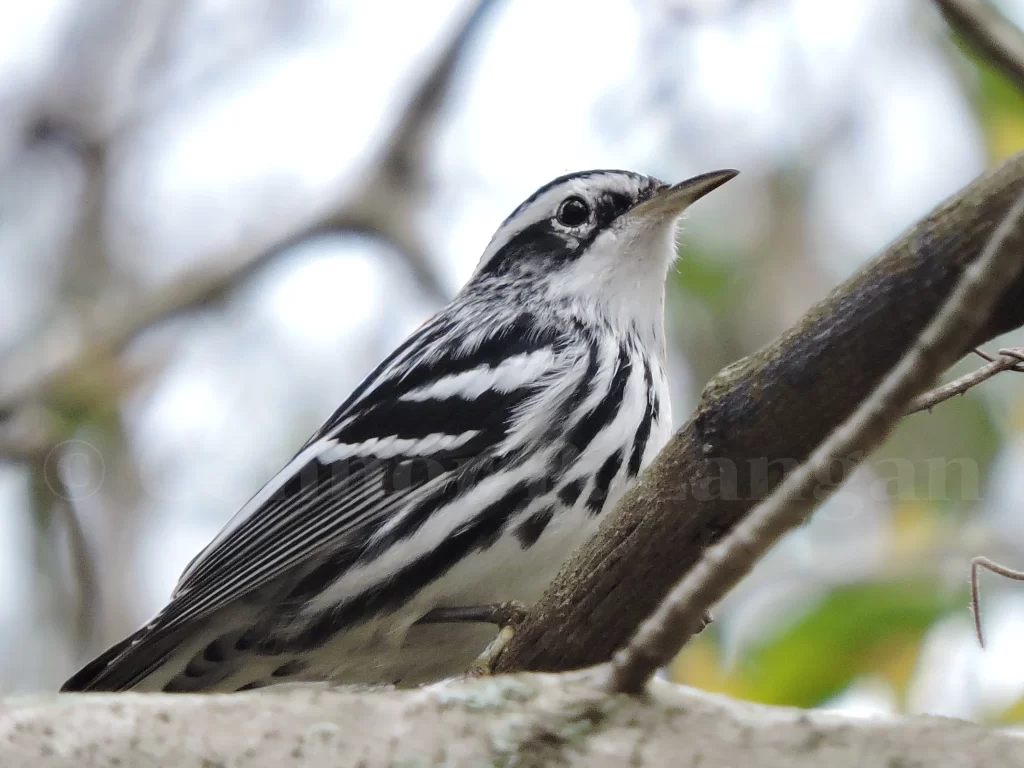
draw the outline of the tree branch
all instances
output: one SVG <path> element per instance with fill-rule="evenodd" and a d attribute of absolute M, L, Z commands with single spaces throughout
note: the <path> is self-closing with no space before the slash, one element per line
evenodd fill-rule
<path fill-rule="evenodd" d="M 913 400 L 907 410 L 907 415 L 925 410 L 929 410 L 939 404 L 956 396 L 964 394 L 972 388 L 1005 371 L 1024 372 L 1024 348 L 999 349 L 999 358 L 991 360 L 987 365 L 921 395 Z"/>
<path fill-rule="evenodd" d="M 932 717 L 879 720 L 751 704 L 655 681 L 644 698 L 605 695 L 593 674 L 525 675 L 452 682 L 414 691 L 353 693 L 323 690 L 299 690 L 220 695 L 98 694 L 0 699 L 0 763 L 9 768 L 95 768 L 118 765 L 146 768 L 171 765 L 179 768 L 359 765 L 367 768 L 401 765 L 585 766 L 589 768 L 699 765 L 704 768 L 756 765 L 760 768 L 852 768 L 867 765 L 1008 765 L 1024 744 L 1018 735 L 965 722 Z"/>
<path fill-rule="evenodd" d="M 297 223 L 293 229 L 268 242 L 247 244 L 211 260 L 209 265 L 194 271 L 143 297 L 131 296 L 93 307 L 88 315 L 60 325 L 27 342 L 0 361 L 0 416 L 11 413 L 26 403 L 44 400 L 60 382 L 98 358 L 115 355 L 137 336 L 160 322 L 219 301 L 227 292 L 290 246 L 317 235 L 347 231 L 373 234 L 406 255 L 424 290 L 438 301 L 448 300 L 447 292 L 430 266 L 418 236 L 410 229 L 416 202 L 412 197 L 426 185 L 426 168 L 423 146 L 452 87 L 457 63 L 494 1 L 480 0 L 441 52 L 437 64 L 413 92 L 378 160 L 352 194 L 310 222 Z"/>
<path fill-rule="evenodd" d="M 707 550 L 696 566 L 679 582 L 626 646 L 615 654 L 609 686 L 614 692 L 639 693 L 659 668 L 667 664 L 700 628 L 703 615 L 729 591 L 783 535 L 799 525 L 806 517 L 846 480 L 867 454 L 879 447 L 914 396 L 955 362 L 985 321 L 1005 289 L 1020 273 L 1023 261 L 1017 248 L 1006 246 L 1012 235 L 1024 236 L 1024 192 L 993 233 L 979 258 L 970 265 L 941 309 L 897 365 L 853 414 L 830 435 L 801 466 L 789 473 L 773 493 L 719 542 Z"/>
<path fill-rule="evenodd" d="M 979 569 L 983 568 L 991 572 L 1014 581 L 1024 581 L 1024 571 L 1016 570 L 1000 564 L 984 556 L 976 556 L 971 559 L 970 568 L 970 608 L 974 620 L 976 636 L 980 647 L 985 648 L 980 604 Z"/>
<path fill-rule="evenodd" d="M 1020 89 L 1024 89 L 1024 35 L 985 0 L 935 0 L 947 21 L 954 30 L 989 60 Z"/>
<path fill-rule="evenodd" d="M 722 538 L 868 396 L 909 349 L 1024 190 L 1024 154 L 1019 154 L 980 178 L 938 208 L 806 314 L 800 322 L 769 346 L 722 371 L 705 389 L 698 408 L 622 501 L 596 536 L 572 555 L 540 602 L 532 610 L 497 663 L 496 671 L 577 669 L 610 659 L 669 591 L 701 558 L 705 549 Z M 1024 277 L 1007 284 L 1006 292 L 979 332 L 953 356 L 1024 323 Z M 1022 252 L 1024 236 L 1013 235 L 1006 247 Z"/>

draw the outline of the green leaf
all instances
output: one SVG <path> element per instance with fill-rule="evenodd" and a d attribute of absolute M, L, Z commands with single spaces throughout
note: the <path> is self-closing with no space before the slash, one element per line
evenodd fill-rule
<path fill-rule="evenodd" d="M 932 585 L 921 583 L 885 583 L 840 588 L 835 590 L 803 618 L 766 644 L 746 654 L 734 674 L 743 680 L 739 688 L 745 698 L 763 703 L 809 707 L 818 705 L 844 690 L 854 678 L 870 673 L 883 673 L 902 689 L 916 658 L 917 648 L 926 630 L 940 617 L 955 606 L 966 604 L 961 594 L 955 602 Z"/>

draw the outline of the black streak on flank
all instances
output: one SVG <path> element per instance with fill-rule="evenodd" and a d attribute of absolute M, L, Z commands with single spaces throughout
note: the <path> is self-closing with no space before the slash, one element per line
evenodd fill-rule
<path fill-rule="evenodd" d="M 364 549 L 359 558 L 360 562 L 370 562 L 396 543 L 415 534 L 434 512 L 454 502 L 461 496 L 474 488 L 485 479 L 502 471 L 515 463 L 518 457 L 511 455 L 492 458 L 488 457 L 466 464 L 416 502 L 414 506 L 405 511 L 400 521 L 394 525 L 387 536 L 378 540 L 375 545 Z"/>
<path fill-rule="evenodd" d="M 523 549 L 527 549 L 533 546 L 537 541 L 552 518 L 554 513 L 553 508 L 549 506 L 533 514 L 519 525 L 516 529 L 515 534 Z"/>
<path fill-rule="evenodd" d="M 599 353 L 597 341 L 592 338 L 587 338 L 587 368 L 569 396 L 565 398 L 551 418 L 547 428 L 545 442 L 558 442 L 563 440 L 562 432 L 572 416 L 586 398 L 595 382 L 599 367 Z M 553 454 L 548 463 L 547 478 L 550 486 L 555 486 L 574 464 L 581 450 L 566 440 Z M 582 491 L 582 479 L 568 483 L 558 495 L 565 505 L 572 507 Z"/>
<path fill-rule="evenodd" d="M 272 673 L 272 677 L 286 677 L 298 674 L 306 670 L 309 663 L 301 659 L 294 659 L 286 662 L 275 669 Z"/>
<path fill-rule="evenodd" d="M 588 447 L 600 431 L 613 421 L 622 404 L 630 372 L 630 358 L 625 346 L 620 346 L 615 370 L 609 391 L 590 412 L 585 415 L 570 429 L 566 439 L 567 444 L 580 454 Z"/>
<path fill-rule="evenodd" d="M 486 507 L 467 524 L 453 531 L 439 546 L 394 574 L 390 580 L 357 596 L 334 610 L 326 613 L 292 642 L 288 643 L 287 651 L 297 651 L 322 646 L 335 634 L 355 624 L 402 605 L 424 587 L 438 579 L 470 553 L 488 548 L 499 538 L 510 518 L 529 504 L 534 495 L 528 483 L 520 482 L 508 490 L 504 496 Z"/>
<path fill-rule="evenodd" d="M 223 638 L 218 638 L 208 644 L 204 650 L 202 655 L 204 660 L 211 663 L 219 663 L 225 661 L 227 657 L 227 650 Z"/>
<path fill-rule="evenodd" d="M 652 392 L 653 399 L 654 401 L 653 418 L 654 421 L 660 421 L 662 416 L 661 407 L 661 401 L 657 394 Z"/>
<path fill-rule="evenodd" d="M 601 513 L 607 499 L 610 486 L 621 465 L 624 452 L 620 449 L 606 459 L 597 473 L 594 487 L 587 501 L 587 506 L 592 516 Z"/>
<path fill-rule="evenodd" d="M 587 367 L 572 392 L 560 405 L 557 412 L 552 415 L 547 432 L 547 443 L 559 440 L 571 416 L 586 398 L 595 382 L 599 367 L 599 343 L 591 337 L 587 337 Z M 556 477 L 561 476 L 568 465 L 564 458 L 579 455 L 572 444 L 567 444 L 555 456 L 556 465 L 549 467 L 549 473 Z"/>
<path fill-rule="evenodd" d="M 650 436 L 654 414 L 654 404 L 655 394 L 653 388 L 653 379 L 649 361 L 645 359 L 644 383 L 647 400 L 645 411 L 635 437 L 628 465 L 628 475 L 632 478 L 638 475 L 645 450 Z"/>
<path fill-rule="evenodd" d="M 577 478 L 565 484 L 558 492 L 558 498 L 565 506 L 570 507 L 574 506 L 582 491 L 584 483 L 583 478 Z"/>

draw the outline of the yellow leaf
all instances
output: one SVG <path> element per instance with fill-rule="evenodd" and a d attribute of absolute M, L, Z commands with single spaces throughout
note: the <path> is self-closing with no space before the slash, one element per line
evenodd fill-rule
<path fill-rule="evenodd" d="M 985 129 L 987 136 L 987 143 L 993 163 L 1000 162 L 1024 149 L 1024 121 L 1019 114 L 1004 112 L 995 112 L 989 116 L 985 123 Z"/>

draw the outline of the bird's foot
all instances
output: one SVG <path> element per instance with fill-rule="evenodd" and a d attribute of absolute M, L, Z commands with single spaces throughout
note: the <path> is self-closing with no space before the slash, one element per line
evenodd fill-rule
<path fill-rule="evenodd" d="M 496 637 L 472 663 L 466 671 L 465 676 L 469 678 L 475 678 L 488 676 L 492 674 L 497 661 L 515 635 L 515 626 L 507 625 L 502 627 Z"/>
<path fill-rule="evenodd" d="M 501 627 L 518 625 L 526 616 L 526 607 L 518 601 L 507 601 L 507 602 L 470 606 L 446 607 L 436 608 L 430 611 L 415 623 L 421 624 L 452 623 L 490 623 Z"/>
<path fill-rule="evenodd" d="M 471 622 L 495 624 L 500 627 L 499 633 L 470 666 L 466 673 L 466 677 L 478 677 L 490 675 L 497 660 L 513 638 L 517 627 L 521 624 L 527 614 L 526 606 L 517 601 L 506 602 L 483 605 L 433 609 L 417 622 L 421 624 Z"/>

